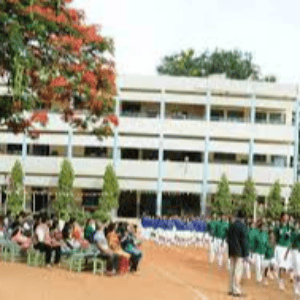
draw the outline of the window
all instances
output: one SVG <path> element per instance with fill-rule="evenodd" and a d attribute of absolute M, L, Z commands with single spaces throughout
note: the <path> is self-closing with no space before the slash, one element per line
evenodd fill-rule
<path fill-rule="evenodd" d="M 164 151 L 164 160 L 177 161 L 184 161 L 185 157 L 184 153 L 180 151 Z"/>
<path fill-rule="evenodd" d="M 144 149 L 146 150 L 142 150 L 142 159 L 145 160 L 158 160 L 158 150 L 156 150 Z"/>
<path fill-rule="evenodd" d="M 212 109 L 211 112 L 211 120 L 219 120 L 224 118 L 224 111 L 220 109 Z"/>
<path fill-rule="evenodd" d="M 280 167 L 285 167 L 287 164 L 287 157 L 285 156 L 279 156 L 273 155 L 275 156 L 271 156 L 271 162 L 273 166 Z"/>
<path fill-rule="evenodd" d="M 105 158 L 106 156 L 106 150 L 107 150 L 106 148 L 96 147 L 85 147 L 84 150 L 84 156 L 87 157 L 101 157 Z"/>
<path fill-rule="evenodd" d="M 227 119 L 230 120 L 235 121 L 239 121 L 243 120 L 244 116 L 244 113 L 241 111 L 230 111 L 230 109 L 227 113 Z"/>
<path fill-rule="evenodd" d="M 124 159 L 136 159 L 137 161 L 138 157 L 138 149 L 121 149 L 121 158 Z"/>
<path fill-rule="evenodd" d="M 141 109 L 141 105 L 140 103 L 130 102 L 122 102 L 121 107 L 122 107 L 121 112 L 122 110 L 122 115 L 140 113 Z"/>
<path fill-rule="evenodd" d="M 101 190 L 82 190 L 82 205 L 86 207 L 94 207 L 98 206 L 99 202 L 99 199 L 101 195 Z"/>
<path fill-rule="evenodd" d="M 7 147 L 7 154 L 21 155 L 22 153 L 22 144 L 8 144 Z"/>
<path fill-rule="evenodd" d="M 269 119 L 270 121 L 270 123 L 275 124 L 279 124 L 283 123 L 282 120 L 282 114 L 280 113 L 270 113 Z"/>
<path fill-rule="evenodd" d="M 164 160 L 176 161 L 193 162 L 201 162 L 203 161 L 202 157 L 202 153 L 198 152 L 194 152 L 176 151 L 164 151 Z"/>
<path fill-rule="evenodd" d="M 50 149 L 49 145 L 33 145 L 32 151 L 32 155 L 41 156 L 49 156 L 50 152 Z"/>
<path fill-rule="evenodd" d="M 253 159 L 254 163 L 260 164 L 264 164 L 266 163 L 266 159 L 267 159 L 266 155 L 256 154 L 254 154 Z"/>
<path fill-rule="evenodd" d="M 230 153 L 214 153 L 213 156 L 214 161 L 231 162 L 237 161 L 236 160 L 236 154 Z"/>
<path fill-rule="evenodd" d="M 266 123 L 267 121 L 267 113 L 265 112 L 256 112 L 255 117 L 255 122 L 258 123 Z"/>

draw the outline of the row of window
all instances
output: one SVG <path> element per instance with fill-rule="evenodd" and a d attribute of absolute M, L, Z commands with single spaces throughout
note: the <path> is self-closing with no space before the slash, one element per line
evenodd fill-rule
<path fill-rule="evenodd" d="M 205 119 L 205 106 L 188 105 L 179 105 L 175 107 L 166 108 L 166 118 L 170 117 L 176 119 Z M 121 103 L 121 115 L 124 116 L 143 117 L 154 118 L 159 117 L 159 106 L 157 105 L 151 107 L 145 106 L 145 107 L 140 103 L 125 101 Z M 234 109 L 212 108 L 211 110 L 210 117 L 212 121 L 235 121 L 246 122 L 251 121 L 247 118 L 244 110 Z M 286 124 L 286 118 L 285 113 L 281 112 L 270 112 L 256 111 L 255 116 L 255 122 L 257 123 Z"/>
<path fill-rule="evenodd" d="M 163 154 L 163 160 L 187 162 L 198 162 L 202 163 L 204 159 L 204 155 L 203 152 L 187 151 L 171 151 L 165 150 Z M 139 149 L 121 148 L 121 159 L 134 160 L 158 160 L 158 150 L 152 149 Z M 270 165 L 282 167 L 292 166 L 293 162 L 288 160 L 287 156 L 274 155 L 254 154 L 253 161 L 255 165 Z M 248 164 L 248 155 L 242 155 L 231 153 L 214 152 L 209 154 L 209 162 L 216 162 L 227 163 L 225 162 L 240 164 Z M 76 156 L 106 158 L 112 158 L 112 149 L 104 147 L 84 147 L 81 155 L 73 155 Z M 27 151 L 29 155 L 42 156 L 59 155 L 48 145 L 32 145 L 32 146 L 29 152 L 29 145 Z M 6 151 L 7 154 L 21 155 L 22 151 L 22 144 L 8 144 Z"/>

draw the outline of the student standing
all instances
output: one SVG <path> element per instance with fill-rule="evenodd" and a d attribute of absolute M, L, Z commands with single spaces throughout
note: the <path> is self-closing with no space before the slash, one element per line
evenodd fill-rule
<path fill-rule="evenodd" d="M 282 213 L 281 216 L 281 223 L 280 227 L 276 229 L 277 243 L 277 245 L 275 249 L 275 255 L 276 261 L 278 265 L 279 271 L 279 286 L 280 290 L 284 290 L 285 288 L 283 277 L 283 273 L 291 268 L 291 256 L 289 252 L 286 256 L 287 251 L 291 244 L 291 229 L 288 225 L 288 216 L 286 213 Z"/>

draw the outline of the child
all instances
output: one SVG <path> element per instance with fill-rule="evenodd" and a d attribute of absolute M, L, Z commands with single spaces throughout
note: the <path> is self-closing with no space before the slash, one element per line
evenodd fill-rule
<path fill-rule="evenodd" d="M 258 226 L 259 230 L 255 237 L 254 242 L 254 253 L 255 265 L 256 281 L 261 284 L 262 278 L 263 265 L 262 265 L 266 250 L 268 243 L 268 239 L 267 228 L 265 224 L 261 222 Z"/>
<path fill-rule="evenodd" d="M 263 285 L 265 286 L 269 285 L 267 279 L 269 273 L 269 278 L 273 278 L 271 271 L 277 270 L 276 269 L 276 265 L 275 256 L 274 251 L 275 253 L 276 239 L 275 234 L 273 230 L 268 229 L 268 242 L 266 246 L 266 249 L 264 257 L 262 264 L 263 270 Z"/>
<path fill-rule="evenodd" d="M 288 257 L 289 253 L 291 253 L 291 266 L 293 270 L 294 274 L 294 292 L 296 296 L 300 295 L 300 251 L 299 253 L 300 247 L 300 226 L 299 222 L 295 223 L 294 231 L 292 232 L 291 239 L 291 244 L 288 250 L 287 251 L 285 256 Z"/>

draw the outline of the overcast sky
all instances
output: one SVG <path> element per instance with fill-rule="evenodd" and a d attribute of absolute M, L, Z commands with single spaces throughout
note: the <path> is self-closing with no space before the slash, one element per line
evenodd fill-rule
<path fill-rule="evenodd" d="M 156 67 L 165 55 L 169 55 L 182 49 L 193 48 L 198 52 L 202 52 L 207 48 L 211 50 L 217 48 L 231 49 L 235 48 L 253 53 L 255 63 L 261 66 L 263 74 L 270 73 L 275 74 L 280 82 L 300 82 L 300 19 L 299 15 L 300 7 L 300 1 L 294 0 L 160 0 L 145 1 L 137 0 L 75 0 L 73 5 L 86 11 L 87 21 L 91 23 L 98 23 L 102 25 L 102 34 L 114 38 L 116 50 L 115 55 L 117 71 L 120 74 L 156 74 Z"/>

